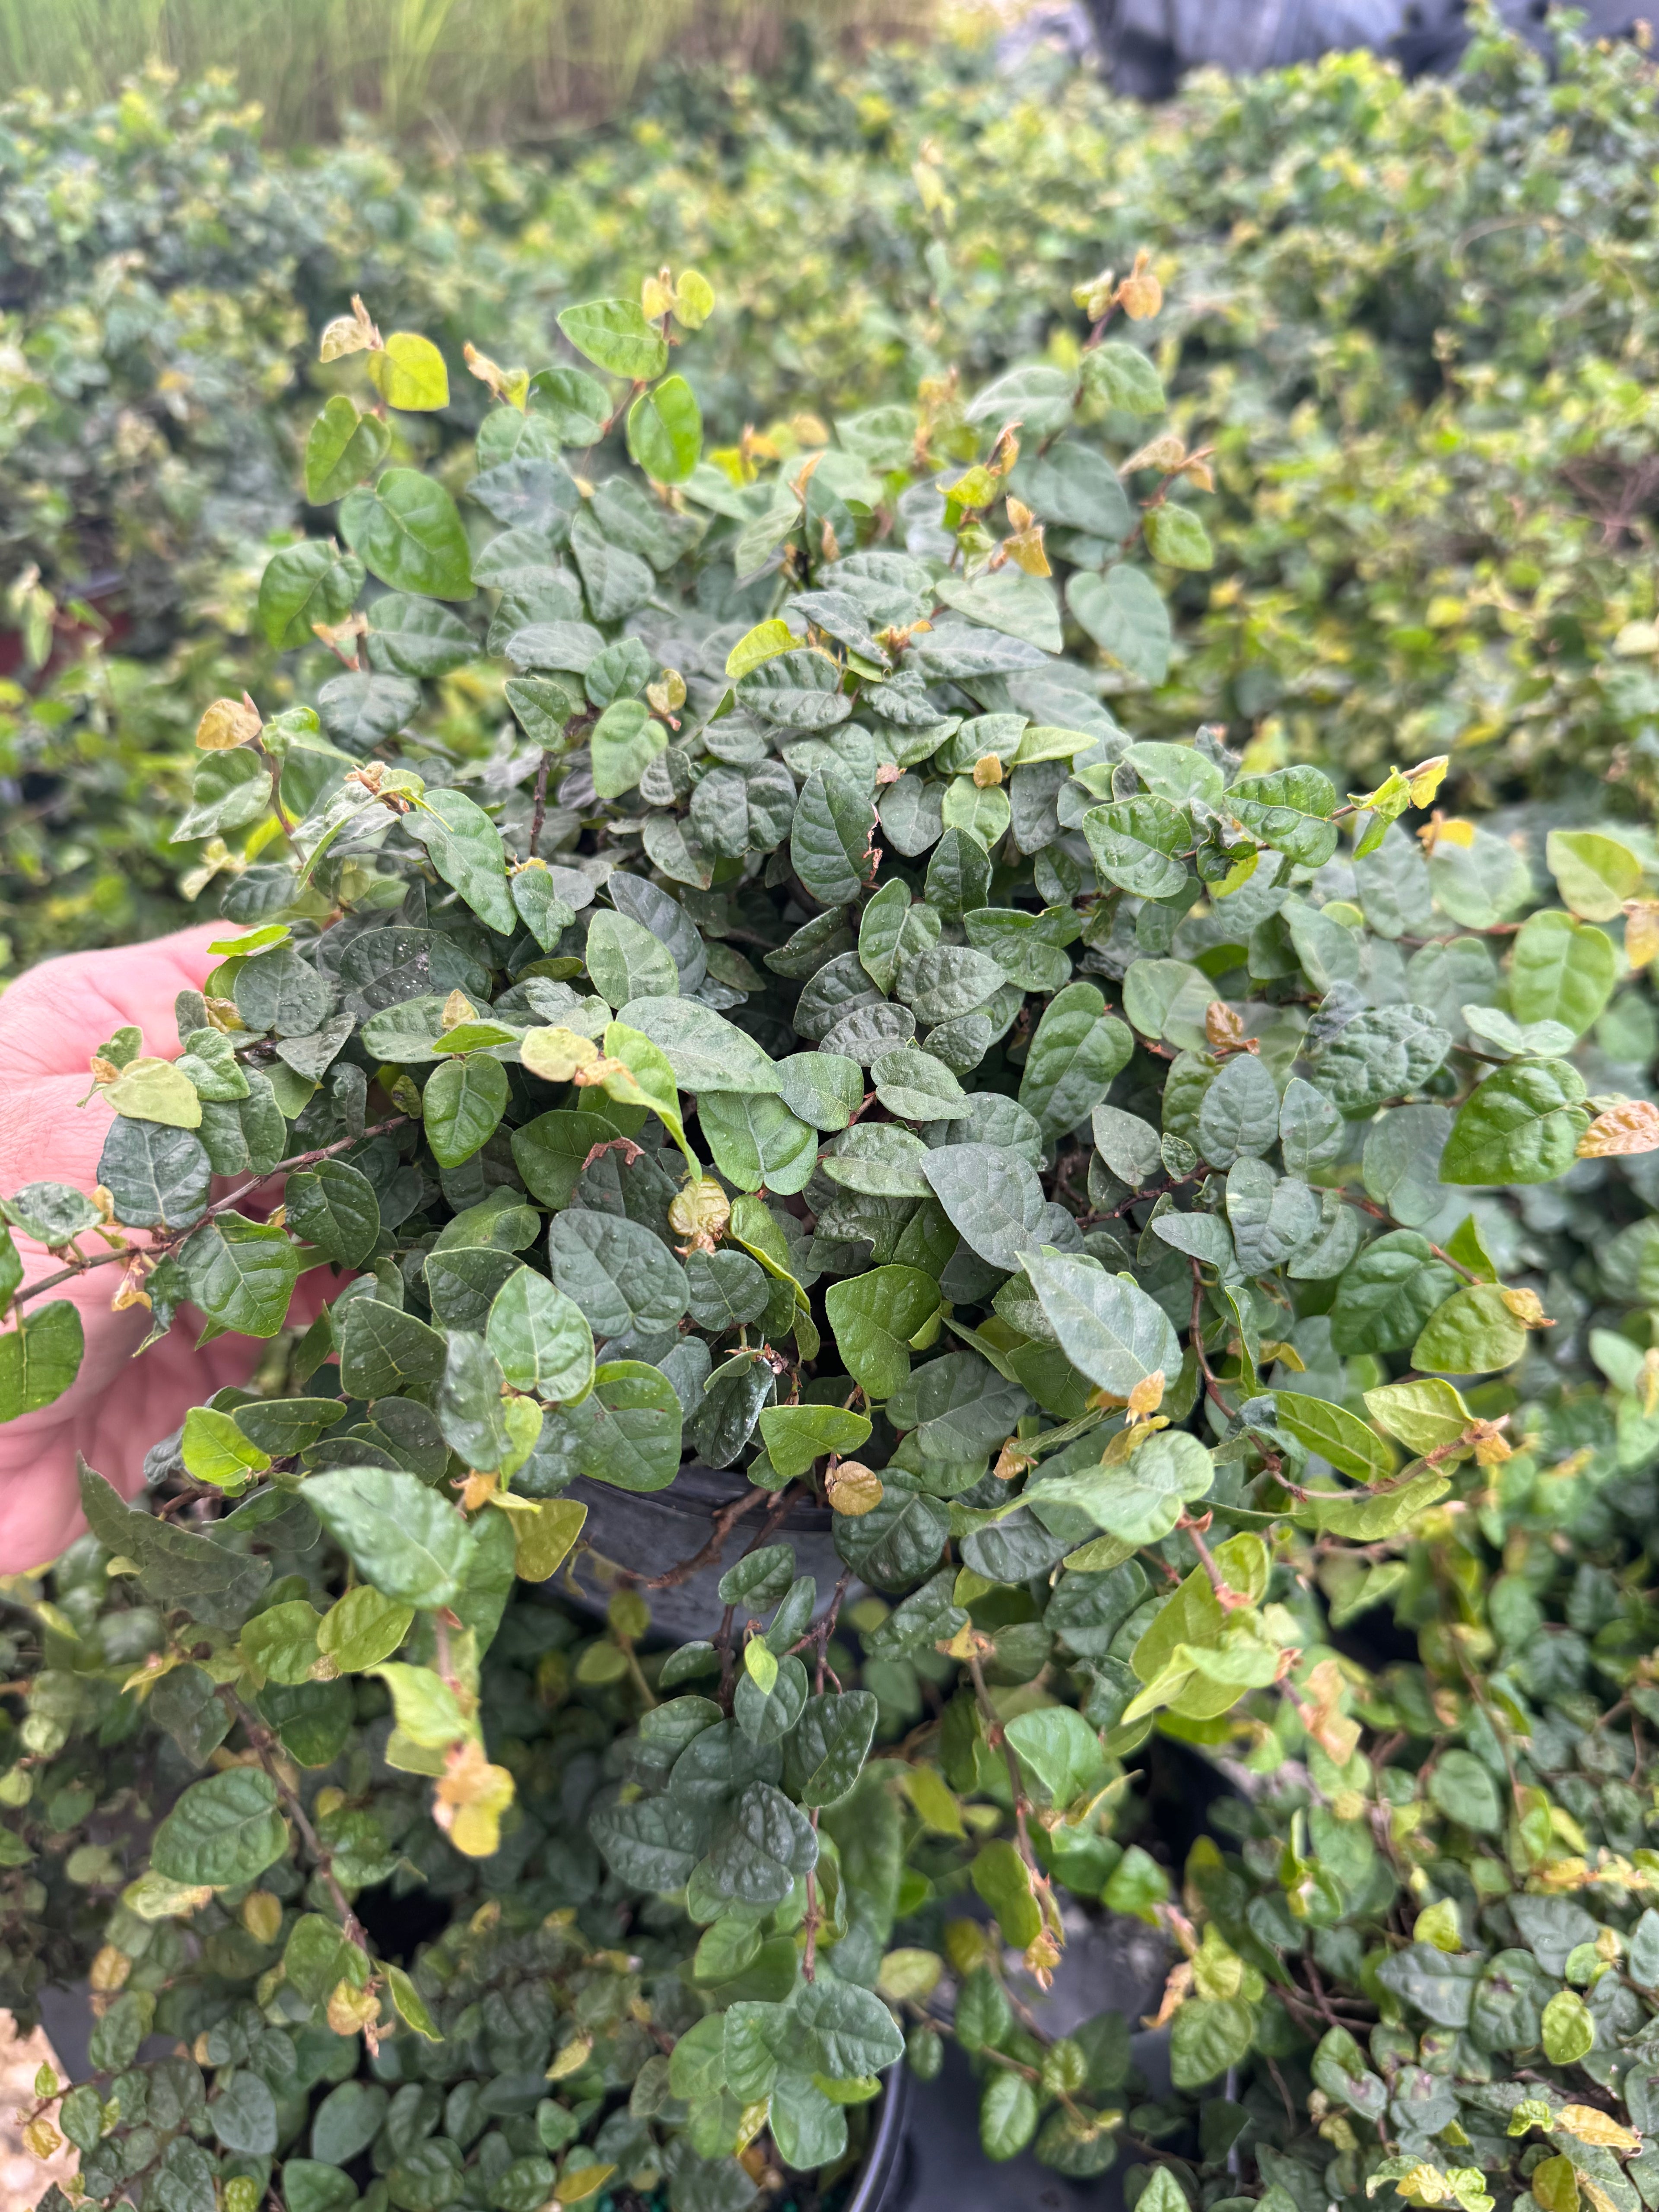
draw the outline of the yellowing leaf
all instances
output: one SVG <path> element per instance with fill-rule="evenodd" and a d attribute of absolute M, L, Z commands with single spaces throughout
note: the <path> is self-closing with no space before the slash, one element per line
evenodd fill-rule
<path fill-rule="evenodd" d="M 233 750 L 249 743 L 258 735 L 262 724 L 258 713 L 246 698 L 239 700 L 222 696 L 210 702 L 198 724 L 195 740 L 198 749 L 207 750 Z"/>
<path fill-rule="evenodd" d="M 402 411 L 434 411 L 448 405 L 449 393 L 447 368 L 441 353 L 430 340 L 413 332 L 392 332 L 380 350 L 372 352 L 368 366 L 370 378 L 388 405 Z"/>
<path fill-rule="evenodd" d="M 960 1806 L 937 1769 L 930 1766 L 913 1765 L 905 1767 L 900 1778 L 903 1790 L 925 1826 L 935 1833 L 963 1838 L 965 1833 Z"/>
<path fill-rule="evenodd" d="M 1163 289 L 1158 276 L 1151 270 L 1151 253 L 1145 247 L 1137 252 L 1131 273 L 1120 283 L 1115 298 L 1131 320 L 1146 319 L 1157 315 L 1163 303 Z"/>
<path fill-rule="evenodd" d="M 724 672 L 736 682 L 768 660 L 793 649 L 799 641 L 787 623 L 775 617 L 756 625 L 737 641 L 728 654 Z"/>
<path fill-rule="evenodd" d="M 514 1793 L 514 1778 L 506 1769 L 489 1763 L 480 1743 L 471 1738 L 451 1747 L 446 1757 L 444 1772 L 436 1784 L 433 1816 L 457 1849 L 470 1857 L 488 1857 L 498 1848 L 500 1817 L 513 1802 Z"/>
<path fill-rule="evenodd" d="M 147 1057 L 131 1061 L 102 1085 L 102 1096 L 116 1113 L 128 1118 L 187 1129 L 199 1128 L 203 1118 L 201 1100 L 189 1079 L 173 1062 Z"/>
<path fill-rule="evenodd" d="M 586 2063 L 592 2049 L 593 2039 L 592 2034 L 581 2033 L 565 2045 L 556 2055 L 545 2071 L 545 2078 L 550 2081 L 563 2080 L 579 2073 Z"/>
<path fill-rule="evenodd" d="M 544 1583 L 559 1569 L 580 1533 L 586 1516 L 586 1507 L 577 1500 L 553 1499 L 535 1504 L 521 1501 L 529 1510 L 515 1513 L 513 1522 L 515 1549 L 515 1571 L 520 1579 Z"/>
<path fill-rule="evenodd" d="M 1555 2116 L 1552 2124 L 1556 2131 L 1566 2132 L 1584 2143 L 1622 2153 L 1633 2153 L 1640 2148 L 1642 2139 L 1638 2132 L 1620 2123 L 1598 2109 L 1577 2103 L 1564 2106 Z"/>
<path fill-rule="evenodd" d="M 1646 966 L 1659 951 L 1659 900 L 1633 899 L 1626 902 L 1623 909 L 1626 919 L 1624 942 L 1626 957 L 1632 969 Z"/>
<path fill-rule="evenodd" d="M 830 1469 L 825 1478 L 825 1493 L 833 1513 L 848 1517 L 859 1517 L 874 1510 L 881 1502 L 885 1492 L 879 1475 L 859 1462 L 847 1461 Z"/>
<path fill-rule="evenodd" d="M 1577 1147 L 1577 1157 L 1589 1158 L 1633 1155 L 1659 1150 L 1659 1107 L 1646 1100 L 1633 1100 L 1608 1109 L 1598 1115 L 1579 1139 Z"/>
<path fill-rule="evenodd" d="M 673 311 L 676 319 L 686 331 L 700 329 L 714 310 L 716 296 L 712 285 L 701 273 L 693 269 L 682 271 L 675 290 Z"/>
<path fill-rule="evenodd" d="M 591 1040 L 562 1025 L 533 1028 L 526 1034 L 520 1047 L 520 1062 L 527 1072 L 552 1083 L 569 1082 L 577 1071 L 600 1060 L 599 1048 Z"/>

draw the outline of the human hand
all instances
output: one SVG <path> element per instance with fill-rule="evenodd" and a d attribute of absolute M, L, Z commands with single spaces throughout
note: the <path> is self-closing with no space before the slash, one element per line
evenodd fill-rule
<path fill-rule="evenodd" d="M 246 1383 L 266 1348 L 259 1340 L 232 1334 L 197 1350 L 200 1317 L 185 1310 L 168 1334 L 134 1361 L 152 1319 L 146 1309 L 111 1310 L 119 1270 L 107 1266 L 63 1284 L 53 1294 L 75 1304 L 82 1318 L 86 1347 L 76 1382 L 51 1406 L 0 1426 L 0 1572 L 25 1572 L 52 1559 L 82 1530 L 76 1483 L 77 1453 L 129 1497 L 139 1487 L 145 1450 L 179 1425 L 187 1410 L 226 1385 Z M 179 1052 L 173 1004 L 179 990 L 199 988 L 216 962 L 206 949 L 224 927 L 212 923 L 132 947 L 63 957 L 27 972 L 0 1000 L 0 1194 L 42 1179 L 68 1183 L 89 1194 L 97 1184 L 99 1158 L 113 1114 L 100 1095 L 80 1105 L 90 1085 L 89 1056 L 122 1025 L 137 1024 L 148 1054 L 173 1058 Z M 61 1261 L 15 1231 L 26 1285 L 58 1270 Z"/>

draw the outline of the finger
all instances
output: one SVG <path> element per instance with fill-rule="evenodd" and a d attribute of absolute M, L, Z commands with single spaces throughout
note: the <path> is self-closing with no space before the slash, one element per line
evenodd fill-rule
<path fill-rule="evenodd" d="M 20 977 L 0 1000 L 0 1061 L 14 1085 L 33 1078 L 72 1076 L 84 1079 L 89 1057 L 118 1028 L 134 1024 L 143 1031 L 144 1052 L 158 1057 L 175 1057 L 179 1050 L 173 1008 L 179 991 L 199 988 L 216 963 L 206 947 L 224 933 L 224 925 L 206 923 L 137 946 L 64 956 L 39 964 Z"/>
<path fill-rule="evenodd" d="M 141 1486 L 145 1451 L 179 1426 L 188 1409 L 225 1385 L 246 1383 L 265 1348 L 250 1339 L 225 1339 L 198 1352 L 191 1333 L 181 1329 L 133 1362 L 103 1389 L 84 1394 L 80 1384 L 41 1413 L 0 1427 L 0 1573 L 26 1572 L 58 1556 L 83 1529 L 76 1466 L 79 1457 L 106 1478 L 124 1497 L 131 1498 Z"/>

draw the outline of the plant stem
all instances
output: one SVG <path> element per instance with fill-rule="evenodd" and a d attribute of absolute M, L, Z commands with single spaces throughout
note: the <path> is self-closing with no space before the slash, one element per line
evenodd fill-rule
<path fill-rule="evenodd" d="M 281 1796 L 286 1812 L 299 1831 L 307 1849 L 312 1855 L 341 1917 L 343 1935 L 373 1962 L 373 1955 L 365 1930 L 334 1872 L 331 1852 L 321 1842 L 299 1797 L 284 1779 L 274 1753 L 276 1737 L 232 1691 L 224 1692 L 236 1712 L 263 1766 Z"/>
<path fill-rule="evenodd" d="M 988 1692 L 978 1654 L 971 1653 L 967 1662 L 990 1745 L 1002 1751 L 1008 1771 L 1012 1793 L 1018 1846 L 1035 1893 L 1040 1893 L 1040 1901 L 1048 1899 L 1049 1882 L 1037 1862 L 1030 1838 L 1028 1818 L 1032 1808 L 1024 1789 L 1016 1752 L 1009 1742 Z M 1049 1923 L 1047 1911 L 1043 1914 L 1045 1927 Z"/>
<path fill-rule="evenodd" d="M 544 748 L 538 769 L 534 787 L 533 807 L 527 858 L 537 858 L 538 842 L 544 820 L 548 783 L 552 754 Z"/>
<path fill-rule="evenodd" d="M 303 1170 L 406 1122 L 409 1117 L 400 1113 L 365 1129 L 360 1136 L 350 1137 L 282 1161 L 264 1175 L 253 1178 L 209 1206 L 197 1221 L 149 1248 L 123 1246 L 104 1252 L 64 1268 L 17 1291 L 12 1303 L 18 1305 L 95 1267 L 121 1261 L 131 1261 L 136 1249 L 147 1257 L 170 1256 L 203 1223 L 234 1208 L 242 1198 L 278 1176 Z"/>

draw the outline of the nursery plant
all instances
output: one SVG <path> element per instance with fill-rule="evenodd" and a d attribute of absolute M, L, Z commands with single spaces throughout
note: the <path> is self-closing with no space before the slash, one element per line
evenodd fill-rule
<path fill-rule="evenodd" d="M 349 372 L 307 440 L 307 496 L 333 521 L 268 563 L 258 618 L 279 653 L 324 644 L 339 666 L 309 703 L 269 714 L 248 694 L 209 708 L 183 838 L 212 840 L 228 932 L 172 1038 L 112 1036 L 88 1074 L 113 1116 L 96 1187 L 8 1193 L 0 1416 L 48 1407 L 77 1371 L 80 1321 L 52 1288 L 94 1267 L 154 1322 L 273 1340 L 258 1388 L 221 1392 L 152 1454 L 153 1511 L 82 1470 L 88 1545 L 26 1609 L 40 1662 L 11 1746 L 12 1971 L 25 2001 L 69 1923 L 98 1923 L 99 2078 L 64 2107 L 91 2195 L 253 2207 L 280 2152 L 291 2201 L 345 2206 L 337 2166 L 366 2148 L 398 2212 L 578 2201 L 618 2173 L 666 2179 L 676 2212 L 747 2202 L 783 2167 L 833 2169 L 910 2022 L 916 2063 L 938 2063 L 926 2004 L 957 1981 L 956 2031 L 979 2059 L 986 2148 L 1097 2172 L 1114 2154 L 1122 2031 L 1042 2046 L 985 1936 L 893 1946 L 899 1915 L 971 1894 L 1039 1985 L 1066 1969 L 1058 1887 L 1190 1929 L 1151 1854 L 1109 1833 L 1149 1733 L 1220 1741 L 1252 1693 L 1327 1731 L 1345 1693 L 1306 1619 L 1305 1558 L 1362 1610 L 1468 1467 L 1502 1483 L 1518 1371 L 1574 1370 L 1592 1285 L 1545 1275 L 1549 1237 L 1593 1216 L 1607 1288 L 1644 1297 L 1651 1050 L 1652 840 L 1612 825 L 1513 839 L 1431 809 L 1443 760 L 1346 794 L 1309 764 L 1249 774 L 1210 726 L 1187 743 L 1138 739 L 1106 702 L 1118 674 L 1162 666 L 1171 581 L 1205 568 L 1207 459 L 1170 428 L 1145 332 L 1162 290 L 1144 255 L 1082 289 L 1091 337 L 1080 357 L 705 452 L 697 403 L 673 356 L 716 307 L 695 270 L 564 312 L 562 356 L 537 369 L 467 356 L 491 398 L 466 482 L 412 465 L 405 421 L 448 401 L 442 355 L 356 302 L 320 343 Z M 652 1591 L 605 1543 L 611 1503 L 670 1489 L 688 1462 L 729 1478 L 694 1571 L 723 1571 L 708 1635 L 647 1656 Z M 1173 1990 L 1180 2088 L 1221 2079 L 1256 2045 L 1255 1967 L 1233 1949 Z M 535 1727 L 523 1672 L 556 1705 L 562 1616 L 514 1591 L 550 1583 L 580 1550 L 610 1596 L 609 1630 L 577 1663 L 599 1717 Z M 389 1881 L 471 1901 L 469 1863 L 491 1896 L 410 1960 L 387 1956 L 356 1900 Z M 464 676 L 495 723 L 486 757 L 452 750 L 424 687 Z M 842 1571 L 831 1589 L 796 1571 L 791 1518 L 827 1504 Z M 295 1283 L 321 1269 L 334 1295 L 302 1335 L 286 1328 Z M 1641 1400 L 1643 1318 L 1604 1370 Z M 35 1854 L 88 1903 L 54 1915 Z M 156 2023 L 191 2053 L 134 2066 Z"/>
<path fill-rule="evenodd" d="M 1005 74 L 990 44 L 953 38 L 806 64 L 771 82 L 659 73 L 625 122 L 558 148 L 459 155 L 359 139 L 298 158 L 270 149 L 233 88 L 146 76 L 101 106 L 15 100 L 0 115 L 0 177 L 19 216 L 4 239 L 0 511 L 0 926 L 18 969 L 52 951 L 156 933 L 191 919 L 202 860 L 167 842 L 197 715 L 213 696 L 247 686 L 268 714 L 312 693 L 309 670 L 269 664 L 252 605 L 270 544 L 324 520 L 307 508 L 298 456 L 314 411 L 343 371 L 312 362 L 307 336 L 362 290 L 385 322 L 425 332 L 450 362 L 449 408 L 404 423 L 420 459 L 464 482 L 485 392 L 460 373 L 463 339 L 506 361 L 544 360 L 556 308 L 623 289 L 664 257 L 708 273 L 723 303 L 687 372 L 719 444 L 808 408 L 827 418 L 902 399 L 953 364 L 973 389 L 1036 354 L 1070 368 L 1091 327 L 1072 292 L 1143 245 L 1183 276 L 1157 343 L 1177 429 L 1217 452 L 1206 521 L 1218 560 L 1173 593 L 1174 645 L 1164 681 L 1121 680 L 1138 734 L 1179 739 L 1212 720 L 1257 769 L 1311 760 L 1346 790 L 1373 788 L 1390 762 L 1450 753 L 1454 805 L 1481 814 L 1547 794 L 1564 828 L 1650 812 L 1656 606 L 1640 535 L 1651 492 L 1656 148 L 1650 62 L 1633 40 L 1604 48 L 1561 30 L 1554 69 L 1484 24 L 1456 81 L 1411 83 L 1368 54 L 1237 82 L 1200 76 L 1157 111 L 1113 100 L 1090 70 Z M 466 686 L 438 678 L 433 696 L 458 747 L 488 750 L 487 721 Z"/>

